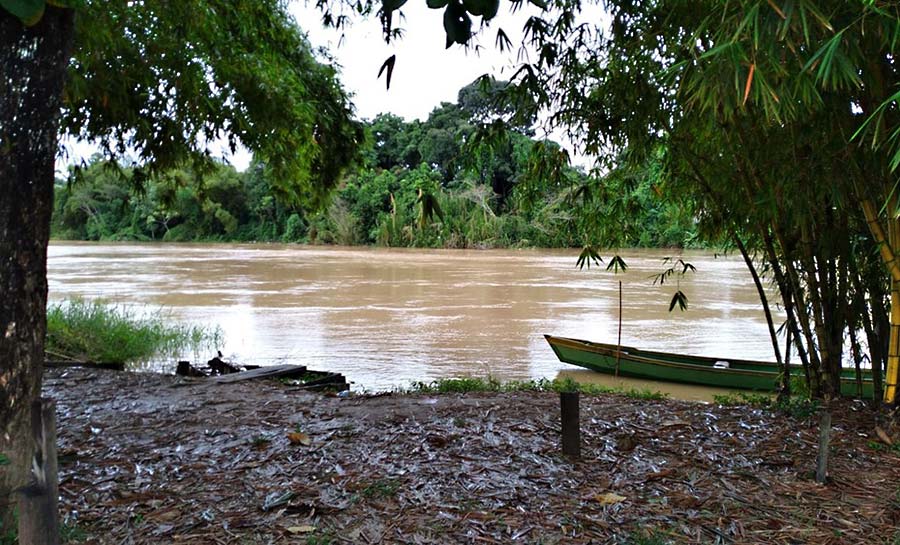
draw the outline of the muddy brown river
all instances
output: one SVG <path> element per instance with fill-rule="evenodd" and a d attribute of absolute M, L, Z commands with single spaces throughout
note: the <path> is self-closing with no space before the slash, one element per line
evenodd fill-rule
<path fill-rule="evenodd" d="M 773 359 L 764 318 L 748 272 L 740 258 L 716 256 L 706 251 L 628 250 L 621 253 L 629 265 L 626 273 L 607 272 L 604 267 L 579 270 L 575 265 L 578 251 L 532 250 L 445 251 L 231 244 L 112 244 L 52 242 L 49 253 L 50 300 L 57 301 L 73 297 L 102 298 L 115 304 L 154 309 L 161 308 L 175 320 L 222 328 L 222 352 L 233 361 L 258 364 L 292 363 L 344 373 L 358 388 L 378 390 L 441 377 L 491 375 L 503 379 L 555 378 L 561 372 L 574 372 L 578 379 L 622 383 L 559 362 L 543 338 L 545 333 L 609 342 L 617 340 L 620 279 L 622 283 L 622 342 L 644 348 L 732 358 Z M 698 269 L 684 278 L 669 277 L 664 285 L 654 285 L 651 277 L 665 268 L 664 257 L 682 257 Z M 677 283 L 689 298 L 689 310 L 668 312 L 668 305 Z M 708 399 L 711 390 L 675 388 L 674 397 Z M 625 382 L 629 385 L 673 391 L 657 383 Z"/>

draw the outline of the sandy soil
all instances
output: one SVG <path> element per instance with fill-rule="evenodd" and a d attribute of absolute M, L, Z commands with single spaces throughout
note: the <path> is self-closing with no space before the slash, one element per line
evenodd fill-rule
<path fill-rule="evenodd" d="M 581 398 L 582 458 L 576 462 L 560 455 L 558 395 L 518 393 L 446 395 L 393 395 L 339 398 L 306 392 L 275 382 L 247 382 L 227 385 L 163 375 L 69 369 L 47 371 L 44 393 L 58 400 L 62 510 L 75 537 L 90 543 L 736 543 L 897 543 L 900 537 L 900 454 L 875 443 L 872 415 L 860 406 L 847 404 L 836 410 L 830 482 L 820 486 L 813 481 L 817 432 L 815 419 L 800 420 L 756 410 L 671 401 L 641 401 L 613 395 Z"/>

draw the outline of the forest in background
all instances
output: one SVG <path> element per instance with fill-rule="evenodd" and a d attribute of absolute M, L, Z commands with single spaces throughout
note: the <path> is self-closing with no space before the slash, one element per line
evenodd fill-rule
<path fill-rule="evenodd" d="M 484 78 L 460 89 L 456 103 L 443 103 L 424 121 L 407 121 L 389 113 L 364 123 L 366 137 L 353 167 L 333 192 L 326 208 L 279 198 L 279 181 L 263 161 L 254 161 L 244 173 L 225 163 L 213 161 L 205 169 L 191 165 L 148 174 L 139 168 L 104 161 L 99 156 L 72 170 L 69 180 L 57 180 L 52 228 L 53 238 L 83 240 L 265 242 L 451 248 L 531 247 L 575 247 L 584 245 L 589 222 L 604 221 L 617 233 L 616 246 L 676 247 L 697 245 L 694 211 L 683 203 L 662 200 L 656 166 L 653 162 L 640 173 L 613 171 L 602 176 L 569 166 L 557 167 L 564 152 L 552 141 L 536 138 L 531 121 L 510 123 L 512 105 L 504 96 L 506 83 Z"/>

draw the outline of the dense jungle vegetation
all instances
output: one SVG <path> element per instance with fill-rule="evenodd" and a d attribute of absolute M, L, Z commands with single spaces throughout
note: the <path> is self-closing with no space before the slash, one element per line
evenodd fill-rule
<path fill-rule="evenodd" d="M 615 171 L 591 183 L 603 187 L 603 198 L 596 199 L 589 214 L 572 214 L 574 200 L 584 200 L 580 192 L 595 175 L 569 166 L 549 173 L 547 168 L 562 151 L 556 143 L 536 138 L 530 122 L 499 124 L 510 116 L 509 103 L 503 104 L 504 82 L 481 79 L 459 90 L 457 103 L 443 103 L 424 121 L 410 121 L 385 113 L 365 123 L 366 138 L 351 172 L 343 178 L 325 209 L 288 203 L 277 194 L 278 182 L 265 163 L 255 160 L 244 173 L 220 161 L 203 168 L 187 166 L 147 176 L 142 170 L 96 158 L 72 172 L 71 180 L 57 182 L 52 229 L 55 238 L 90 240 L 251 241 L 462 248 L 483 247 L 570 247 L 584 244 L 585 221 L 598 218 L 622 227 L 621 246 L 691 246 L 695 239 L 693 214 L 691 208 L 662 201 L 652 167 L 639 176 L 625 176 Z"/>

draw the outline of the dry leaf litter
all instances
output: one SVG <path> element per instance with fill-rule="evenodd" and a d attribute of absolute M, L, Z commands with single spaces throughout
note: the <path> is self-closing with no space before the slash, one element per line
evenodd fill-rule
<path fill-rule="evenodd" d="M 835 411 L 829 485 L 813 482 L 817 437 L 816 418 L 800 420 L 769 412 L 674 401 L 635 400 L 615 395 L 581 397 L 582 458 L 575 462 L 560 454 L 559 396 L 552 393 L 423 394 L 334 397 L 302 391 L 274 381 L 216 384 L 205 380 L 151 374 L 71 369 L 47 371 L 44 390 L 58 402 L 61 508 L 67 524 L 84 531 L 88 543 L 412 543 L 569 543 L 668 543 L 897 543 L 900 537 L 900 459 L 894 450 L 873 448 L 872 414 L 862 406 L 848 404 Z"/>

